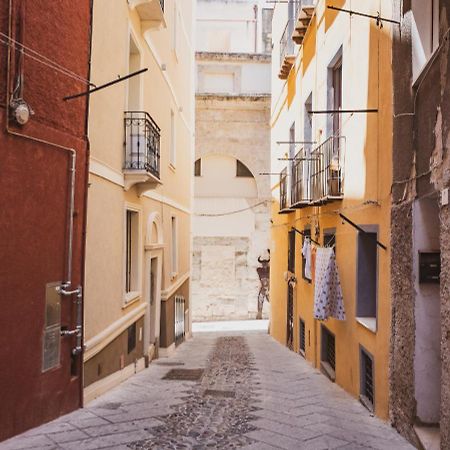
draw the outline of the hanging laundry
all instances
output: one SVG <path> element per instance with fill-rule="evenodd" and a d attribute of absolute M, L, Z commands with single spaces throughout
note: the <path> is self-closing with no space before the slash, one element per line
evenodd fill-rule
<path fill-rule="evenodd" d="M 307 280 L 312 280 L 311 261 L 311 251 L 312 251 L 310 238 L 306 237 L 304 240 L 304 242 L 302 250 L 302 254 L 305 259 L 305 268 L 304 272 L 305 278 L 309 279 Z"/>
<path fill-rule="evenodd" d="M 331 317 L 341 320 L 345 320 L 346 318 L 342 292 L 333 248 L 318 248 L 317 251 L 315 267 L 315 282 L 314 305 L 314 317 L 319 320 L 325 320 Z"/>

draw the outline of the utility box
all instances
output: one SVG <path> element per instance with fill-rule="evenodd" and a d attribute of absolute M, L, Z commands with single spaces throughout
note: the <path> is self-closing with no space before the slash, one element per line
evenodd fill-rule
<path fill-rule="evenodd" d="M 419 251 L 419 283 L 440 283 L 440 275 L 441 267 L 440 252 L 438 251 L 433 252 L 427 251 Z"/>

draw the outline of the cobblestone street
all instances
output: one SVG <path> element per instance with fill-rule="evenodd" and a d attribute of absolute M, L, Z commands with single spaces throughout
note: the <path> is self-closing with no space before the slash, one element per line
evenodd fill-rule
<path fill-rule="evenodd" d="M 155 361 L 145 370 L 80 410 L 0 444 L 0 449 L 54 449 L 83 450 L 104 448 L 109 449 L 173 449 L 240 448 L 259 450 L 267 450 L 275 448 L 315 450 L 326 449 L 381 449 L 404 450 L 413 448 L 388 425 L 371 416 L 362 405 L 311 367 L 300 357 L 280 345 L 263 332 L 246 332 L 197 333 L 195 338 L 181 345 L 173 357 Z"/>

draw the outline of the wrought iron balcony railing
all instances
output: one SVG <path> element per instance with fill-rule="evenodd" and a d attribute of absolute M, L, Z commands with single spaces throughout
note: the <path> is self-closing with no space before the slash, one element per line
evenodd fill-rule
<path fill-rule="evenodd" d="M 302 148 L 296 155 L 292 164 L 291 189 L 291 206 L 294 208 L 300 208 L 309 204 L 311 200 L 310 184 L 311 168 L 311 161 L 310 150 L 307 148 Z"/>
<path fill-rule="evenodd" d="M 125 134 L 124 151 L 124 170 L 145 171 L 160 179 L 160 129 L 152 118 L 147 112 L 141 111 L 126 111 L 124 119 Z"/>
<path fill-rule="evenodd" d="M 311 203 L 322 203 L 331 200 L 335 200 L 343 198 L 344 192 L 344 166 L 345 144 L 345 137 L 341 136 L 332 136 L 311 152 Z"/>
<path fill-rule="evenodd" d="M 288 209 L 288 172 L 287 167 L 280 172 L 280 211 L 282 211 Z"/>

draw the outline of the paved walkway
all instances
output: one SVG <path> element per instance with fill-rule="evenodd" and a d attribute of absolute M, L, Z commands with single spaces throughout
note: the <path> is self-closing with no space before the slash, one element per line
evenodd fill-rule
<path fill-rule="evenodd" d="M 300 357 L 277 343 L 263 332 L 232 332 L 210 333 L 197 333 L 195 338 L 181 346 L 173 357 L 153 362 L 150 367 L 82 409 L 0 444 L 0 449 L 53 449 L 84 450 L 105 448 L 112 450 L 242 448 L 249 450 L 268 450 L 276 448 L 309 450 L 336 449 L 348 450 L 367 449 L 407 450 L 413 448 L 390 427 L 369 414 L 363 406 L 315 370 Z"/>

